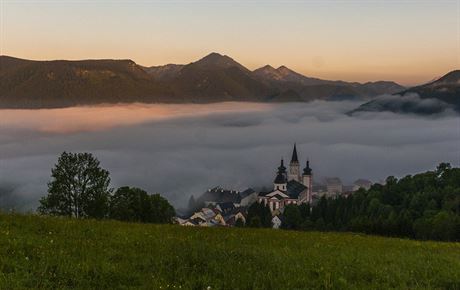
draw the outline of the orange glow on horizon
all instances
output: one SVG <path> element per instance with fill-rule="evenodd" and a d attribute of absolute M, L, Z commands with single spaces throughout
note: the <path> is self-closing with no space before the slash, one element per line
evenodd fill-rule
<path fill-rule="evenodd" d="M 33 130 L 44 133 L 59 134 L 65 134 L 81 132 L 95 132 L 120 127 L 179 118 L 202 116 L 213 114 L 238 113 L 264 111 L 270 110 L 274 106 L 270 104 L 252 103 L 244 103 L 222 102 L 224 103 L 207 104 L 203 105 L 199 104 L 189 104 L 185 106 L 176 104 L 130 104 L 87 106 L 67 108 L 51 109 L 1 109 L 2 122 L 0 124 L 0 128 L 11 129 L 11 128 Z"/>

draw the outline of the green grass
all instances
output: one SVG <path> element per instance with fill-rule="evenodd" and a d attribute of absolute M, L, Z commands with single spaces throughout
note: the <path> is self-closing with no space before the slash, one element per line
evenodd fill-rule
<path fill-rule="evenodd" d="M 209 286 L 213 289 L 313 289 L 460 289 L 460 243 L 425 242 L 342 233 L 296 232 L 291 231 L 219 228 L 191 228 L 169 225 L 152 225 L 123 223 L 110 221 L 75 220 L 27 215 L 0 215 L 0 289 L 62 289 L 66 288 L 95 289 L 205 289 Z"/>

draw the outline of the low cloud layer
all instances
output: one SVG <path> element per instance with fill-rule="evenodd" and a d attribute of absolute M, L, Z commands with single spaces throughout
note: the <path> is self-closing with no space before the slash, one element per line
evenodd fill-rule
<path fill-rule="evenodd" d="M 432 169 L 440 162 L 450 162 L 458 166 L 460 153 L 460 126 L 458 116 L 451 115 L 427 118 L 389 113 L 372 113 L 351 117 L 343 114 L 360 105 L 355 102 L 318 102 L 294 104 L 270 104 L 228 103 L 208 105 L 170 105 L 120 106 L 99 108 L 99 113 L 93 108 L 81 108 L 54 110 L 20 111 L 0 110 L 2 117 L 0 125 L 0 207 L 15 207 L 21 210 L 37 208 L 39 198 L 45 194 L 50 171 L 61 151 L 92 152 L 111 173 L 112 185 L 116 187 L 124 185 L 139 186 L 151 192 L 161 192 L 177 206 L 185 204 L 190 194 L 198 195 L 209 187 L 220 185 L 237 189 L 253 186 L 270 185 L 280 158 L 289 159 L 293 143 L 297 142 L 300 157 L 303 163 L 309 157 L 316 178 L 320 179 L 326 176 L 339 176 L 348 184 L 359 178 L 368 178 L 375 181 L 383 179 L 390 174 L 398 176 Z"/>

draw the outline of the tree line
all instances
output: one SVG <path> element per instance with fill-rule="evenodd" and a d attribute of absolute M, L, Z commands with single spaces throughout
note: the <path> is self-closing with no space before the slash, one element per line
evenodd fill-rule
<path fill-rule="evenodd" d="M 460 168 L 452 168 L 450 164 L 441 163 L 436 170 L 414 175 L 409 175 L 399 179 L 391 176 L 386 179 L 385 185 L 375 184 L 368 190 L 360 189 L 347 197 L 339 196 L 332 198 L 321 197 L 315 204 L 287 205 L 282 215 L 282 227 L 286 229 L 303 230 L 338 231 L 347 231 L 388 236 L 403 237 L 449 241 L 460 241 Z M 248 225 L 271 227 L 267 219 L 267 209 L 262 205 L 258 204 L 249 209 L 253 213 L 248 215 Z"/>
<path fill-rule="evenodd" d="M 51 180 L 48 184 L 48 194 L 41 199 L 38 212 L 42 214 L 81 218 L 112 219 L 124 221 L 151 223 L 170 223 L 175 215 L 175 210 L 169 202 L 159 194 L 149 194 L 140 188 L 132 187 L 121 187 L 116 190 L 110 187 L 110 173 L 101 167 L 99 160 L 89 153 L 73 153 L 63 152 L 59 158 L 57 163 L 51 172 Z"/>

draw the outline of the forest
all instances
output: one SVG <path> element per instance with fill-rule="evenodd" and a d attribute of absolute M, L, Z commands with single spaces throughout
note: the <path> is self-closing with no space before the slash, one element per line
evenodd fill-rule
<path fill-rule="evenodd" d="M 413 175 L 408 175 L 400 179 L 393 176 L 388 177 L 384 185 L 375 184 L 368 190 L 360 189 L 347 197 L 339 196 L 331 198 L 321 197 L 315 204 L 290 205 L 286 206 L 282 218 L 283 222 L 282 227 L 286 229 L 303 230 L 336 231 L 363 232 L 361 233 L 389 236 L 450 241 L 460 241 L 460 168 L 453 168 L 449 163 L 441 163 L 435 170 Z M 248 225 L 256 227 L 261 226 L 270 226 L 267 217 L 269 210 L 258 204 L 254 204 L 249 210 Z"/>

